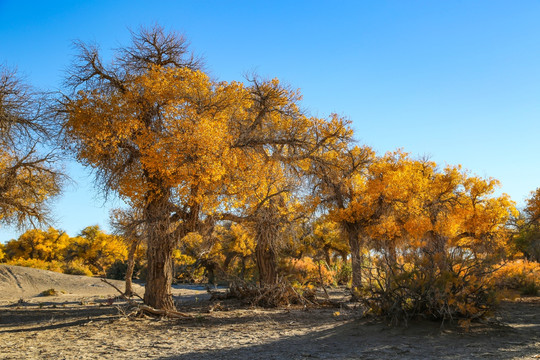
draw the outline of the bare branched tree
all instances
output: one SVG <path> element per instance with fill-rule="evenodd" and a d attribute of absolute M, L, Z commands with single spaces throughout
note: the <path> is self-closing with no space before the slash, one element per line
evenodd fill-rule
<path fill-rule="evenodd" d="M 56 128 L 51 120 L 48 97 L 35 91 L 19 79 L 15 72 L 0 66 L 0 223 L 8 225 L 14 225 L 20 228 L 30 225 L 35 226 L 39 224 L 50 222 L 50 211 L 47 205 L 49 200 L 60 193 L 62 183 L 68 178 L 60 171 L 59 158 L 54 149 L 58 146 Z"/>

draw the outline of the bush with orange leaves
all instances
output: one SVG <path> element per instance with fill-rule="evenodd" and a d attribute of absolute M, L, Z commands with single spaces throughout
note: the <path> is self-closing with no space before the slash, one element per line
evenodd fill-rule
<path fill-rule="evenodd" d="M 6 256 L 4 250 L 4 246 L 1 242 L 0 245 L 0 263 L 3 262 Z"/>
<path fill-rule="evenodd" d="M 484 179 L 471 176 L 459 167 L 448 167 L 440 171 L 434 162 L 411 160 L 408 155 L 396 152 L 376 161 L 371 165 L 367 175 L 360 179 L 358 198 L 341 215 L 348 221 L 354 221 L 362 227 L 360 232 L 364 246 L 361 250 L 362 263 L 361 286 L 355 286 L 356 295 L 372 313 L 388 317 L 393 322 L 406 321 L 414 317 L 422 317 L 444 320 L 458 318 L 473 319 L 488 315 L 496 303 L 495 288 L 490 275 L 504 256 L 506 244 L 510 235 L 506 224 L 511 214 L 515 212 L 513 204 L 506 195 L 497 197 L 491 196 L 499 182 L 493 179 Z"/>
<path fill-rule="evenodd" d="M 315 261 L 309 257 L 303 257 L 300 259 L 285 259 L 282 268 L 283 272 L 292 283 L 297 283 L 303 285 L 319 285 L 323 285 L 334 284 L 336 275 L 335 270 L 329 268 L 325 262 L 321 261 Z"/>
<path fill-rule="evenodd" d="M 518 290 L 523 295 L 537 295 L 540 290 L 540 263 L 521 259 L 517 259 L 503 264 L 492 276 L 496 286 L 500 289 L 511 290 Z"/>

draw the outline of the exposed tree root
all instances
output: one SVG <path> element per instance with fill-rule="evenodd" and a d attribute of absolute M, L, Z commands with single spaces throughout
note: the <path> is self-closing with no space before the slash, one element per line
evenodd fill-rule
<path fill-rule="evenodd" d="M 145 305 L 138 305 L 138 309 L 144 313 L 148 313 L 154 315 L 165 316 L 171 318 L 191 318 L 194 317 L 190 315 L 182 312 L 171 310 L 155 309 L 149 306 Z"/>
<path fill-rule="evenodd" d="M 120 289 L 110 282 L 105 279 L 100 280 L 104 282 L 112 287 L 120 293 L 119 297 L 127 301 L 130 306 L 131 306 L 132 310 L 128 315 L 128 317 L 141 317 L 146 315 L 159 316 L 163 316 L 171 318 L 191 318 L 194 316 L 181 312 L 172 310 L 156 309 L 144 304 L 141 304 L 127 297 Z M 141 297 L 137 295 L 139 298 Z"/>

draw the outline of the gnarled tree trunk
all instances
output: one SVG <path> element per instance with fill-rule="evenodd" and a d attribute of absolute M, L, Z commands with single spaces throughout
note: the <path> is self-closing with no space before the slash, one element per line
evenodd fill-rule
<path fill-rule="evenodd" d="M 276 248 L 278 240 L 280 223 L 279 216 L 274 206 L 270 205 L 258 210 L 256 217 L 255 229 L 256 231 L 256 246 L 255 251 L 257 266 L 259 273 L 259 282 L 261 287 L 267 287 L 277 284 Z"/>
<path fill-rule="evenodd" d="M 257 236 L 257 244 L 255 249 L 260 286 L 265 287 L 275 285 L 277 282 L 277 278 L 276 261 L 275 252 L 272 245 L 272 241 L 266 236 Z"/>
<path fill-rule="evenodd" d="M 148 238 L 148 265 L 144 303 L 157 309 L 172 310 L 176 310 L 171 293 L 171 287 L 173 274 L 172 267 L 172 253 L 173 247 L 170 240 L 160 238 L 156 236 Z"/>
<path fill-rule="evenodd" d="M 173 275 L 172 258 L 175 242 L 170 233 L 169 224 L 168 198 L 161 194 L 152 194 L 153 196 L 146 207 L 144 214 L 147 226 L 147 239 L 148 243 L 147 258 L 148 264 L 144 302 L 148 305 L 158 309 L 171 310 L 176 310 L 172 297 L 171 288 Z"/>

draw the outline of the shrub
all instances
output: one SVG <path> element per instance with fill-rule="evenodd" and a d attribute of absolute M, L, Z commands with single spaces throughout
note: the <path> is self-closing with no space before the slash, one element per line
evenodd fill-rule
<path fill-rule="evenodd" d="M 63 270 L 64 273 L 67 274 L 76 275 L 93 276 L 93 274 L 89 267 L 86 265 L 81 261 L 74 260 L 64 265 Z"/>
<path fill-rule="evenodd" d="M 370 257 L 364 267 L 363 275 L 365 286 L 361 289 L 357 289 L 357 295 L 372 312 L 378 315 L 384 315 L 394 323 L 407 320 L 416 317 L 428 318 L 433 320 L 462 318 L 471 319 L 480 318 L 490 313 L 497 301 L 494 283 L 488 275 L 492 270 L 491 266 L 480 259 L 472 257 L 470 253 L 462 253 L 460 257 L 457 253 L 444 254 L 411 252 L 401 256 L 394 261 L 390 261 L 386 255 L 378 254 Z"/>
<path fill-rule="evenodd" d="M 127 269 L 127 260 L 117 260 L 107 269 L 106 273 L 106 277 L 110 279 L 124 280 L 126 275 Z M 132 275 L 132 279 L 139 278 L 139 273 L 143 266 L 138 262 L 136 261 L 134 265 L 134 270 Z"/>
<path fill-rule="evenodd" d="M 118 260 L 124 260 L 127 256 L 127 246 L 121 237 L 107 234 L 101 230 L 98 226 L 90 226 L 82 230 L 81 235 L 73 239 L 66 248 L 66 260 L 75 261 L 80 261 L 85 264 L 92 273 L 101 275 L 105 275 L 108 267 Z"/>
<path fill-rule="evenodd" d="M 39 296 L 58 296 L 60 293 L 53 288 L 51 288 L 46 290 L 45 290 L 40 293 Z"/>
<path fill-rule="evenodd" d="M 335 271 L 327 266 L 325 262 L 315 262 L 311 257 L 304 257 L 300 259 L 293 259 L 287 260 L 283 267 L 288 278 L 292 283 L 296 282 L 302 284 L 320 284 L 322 279 L 323 284 L 333 284 L 335 277 Z"/>
<path fill-rule="evenodd" d="M 332 270 L 335 275 L 333 283 L 337 285 L 347 285 L 351 282 L 352 276 L 352 268 L 350 263 L 346 261 L 340 261 L 336 262 L 332 265 Z"/>
<path fill-rule="evenodd" d="M 311 286 L 304 286 L 292 285 L 287 281 L 282 279 L 277 284 L 266 287 L 261 287 L 245 282 L 233 282 L 225 296 L 226 298 L 233 297 L 247 302 L 254 306 L 271 307 L 280 307 L 294 305 L 309 305 L 316 304 L 315 293 Z"/>
<path fill-rule="evenodd" d="M 493 279 L 496 286 L 500 289 L 518 290 L 524 295 L 537 295 L 540 288 L 540 263 L 532 261 L 522 260 L 521 259 L 508 262 L 502 265 L 493 275 Z"/>
<path fill-rule="evenodd" d="M 5 257 L 4 246 L 1 242 L 0 244 L 0 263 L 5 261 Z"/>
<path fill-rule="evenodd" d="M 28 230 L 17 239 L 9 240 L 5 246 L 5 253 L 9 259 L 37 259 L 47 261 L 62 261 L 64 258 L 64 251 L 70 240 L 69 236 L 65 233 L 51 227 L 47 231 L 38 229 Z"/>
<path fill-rule="evenodd" d="M 521 295 L 528 296 L 537 296 L 539 293 L 540 289 L 540 285 L 535 282 L 531 282 L 521 288 Z"/>
<path fill-rule="evenodd" d="M 117 260 L 106 270 L 106 277 L 110 279 L 123 280 L 125 279 L 125 277 L 127 269 L 127 261 Z"/>

